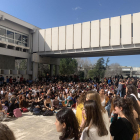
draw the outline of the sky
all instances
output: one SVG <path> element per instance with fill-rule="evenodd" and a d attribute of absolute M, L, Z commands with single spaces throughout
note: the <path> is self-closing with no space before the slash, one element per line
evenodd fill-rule
<path fill-rule="evenodd" d="M 140 0 L 22 0 L 0 0 L 0 10 L 27 22 L 36 26 L 43 29 L 67 25 L 72 24 L 85 22 L 89 21 L 118 16 L 140 12 Z M 127 66 L 140 67 L 140 55 L 130 55 L 126 56 L 109 56 L 110 60 L 109 64 L 116 63 L 118 63 L 123 66 Z M 90 57 L 89 59 L 94 62 L 100 57 Z M 104 57 L 105 61 L 108 57 Z"/>

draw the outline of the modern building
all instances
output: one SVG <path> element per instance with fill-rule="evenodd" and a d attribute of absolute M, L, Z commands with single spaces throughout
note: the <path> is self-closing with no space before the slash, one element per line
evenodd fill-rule
<path fill-rule="evenodd" d="M 50 64 L 50 73 L 52 76 L 53 70 L 53 66 L 55 66 L 55 74 L 58 74 L 59 70 L 59 58 L 76 57 L 85 57 L 108 56 L 121 55 L 140 54 L 140 13 L 126 15 L 97 20 L 81 23 L 70 25 L 45 29 L 41 29 L 37 27 L 1 11 L 0 12 L 0 69 L 1 69 L 0 73 L 6 75 L 16 75 L 20 74 L 32 77 L 33 80 L 38 77 L 38 64 L 41 63 L 46 64 Z M 15 68 L 15 59 L 27 59 L 27 71 L 22 71 L 18 72 Z"/>
<path fill-rule="evenodd" d="M 136 67 L 126 66 L 122 66 L 122 75 L 126 77 L 130 76 L 130 77 L 134 76 L 132 77 L 139 77 L 140 79 L 140 67 Z"/>

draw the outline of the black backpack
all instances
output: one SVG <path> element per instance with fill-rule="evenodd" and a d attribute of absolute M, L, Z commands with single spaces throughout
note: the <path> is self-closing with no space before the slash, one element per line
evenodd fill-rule
<path fill-rule="evenodd" d="M 46 110 L 43 114 L 43 116 L 53 116 L 54 112 L 50 110 Z"/>
<path fill-rule="evenodd" d="M 41 112 L 40 108 L 34 108 L 33 111 L 33 115 L 42 115 Z"/>

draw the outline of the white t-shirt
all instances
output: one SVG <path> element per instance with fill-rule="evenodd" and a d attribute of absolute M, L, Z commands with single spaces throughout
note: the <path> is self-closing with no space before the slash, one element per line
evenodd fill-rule
<path fill-rule="evenodd" d="M 1 91 L 2 96 L 3 95 L 3 91 Z"/>
<path fill-rule="evenodd" d="M 107 130 L 108 131 L 108 135 L 103 136 L 101 137 L 98 135 L 97 128 L 94 126 L 91 127 L 89 131 L 89 138 L 87 134 L 88 127 L 85 128 L 82 133 L 80 140 L 110 140 L 110 136 L 109 125 L 109 120 L 108 115 L 106 110 L 106 113 L 102 113 L 104 122 Z"/>

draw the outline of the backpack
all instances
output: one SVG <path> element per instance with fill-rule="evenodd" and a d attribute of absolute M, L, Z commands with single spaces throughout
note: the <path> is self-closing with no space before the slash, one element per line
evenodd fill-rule
<path fill-rule="evenodd" d="M 16 118 L 23 116 L 22 115 L 22 114 L 19 108 L 17 108 L 13 110 L 13 113 Z"/>
<path fill-rule="evenodd" d="M 33 115 L 41 115 L 41 111 L 40 108 L 34 108 L 33 111 Z"/>
<path fill-rule="evenodd" d="M 21 110 L 23 113 L 28 112 L 29 112 L 28 109 L 23 107 Z"/>
<path fill-rule="evenodd" d="M 50 110 L 46 110 L 43 114 L 43 116 L 53 116 L 54 112 Z"/>

